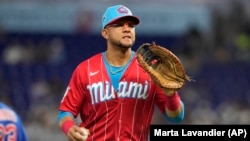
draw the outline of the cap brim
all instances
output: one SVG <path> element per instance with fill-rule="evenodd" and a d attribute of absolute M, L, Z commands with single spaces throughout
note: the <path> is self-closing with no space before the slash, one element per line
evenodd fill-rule
<path fill-rule="evenodd" d="M 135 16 L 127 15 L 129 16 L 125 16 L 119 17 L 115 19 L 114 19 L 108 23 L 106 24 L 104 28 L 108 25 L 109 25 L 119 20 L 126 19 L 127 20 L 134 21 L 137 26 L 140 22 L 139 18 Z"/>

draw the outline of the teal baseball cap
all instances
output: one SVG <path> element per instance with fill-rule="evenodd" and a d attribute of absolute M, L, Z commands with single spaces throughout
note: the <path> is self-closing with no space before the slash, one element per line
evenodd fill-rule
<path fill-rule="evenodd" d="M 136 25 L 139 24 L 140 21 L 139 18 L 133 15 L 130 9 L 123 5 L 116 5 L 114 6 L 108 7 L 103 15 L 102 20 L 102 28 L 104 28 L 108 25 L 122 18 L 126 18 L 135 22 Z"/>

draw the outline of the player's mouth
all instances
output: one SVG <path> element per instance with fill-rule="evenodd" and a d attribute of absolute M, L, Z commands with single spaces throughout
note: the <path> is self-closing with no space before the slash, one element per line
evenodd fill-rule
<path fill-rule="evenodd" d="M 131 36 L 124 36 L 122 37 L 123 39 L 127 38 L 131 39 Z"/>

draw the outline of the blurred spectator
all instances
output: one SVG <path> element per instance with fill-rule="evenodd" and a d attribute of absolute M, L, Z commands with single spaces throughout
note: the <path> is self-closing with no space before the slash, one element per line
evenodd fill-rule
<path fill-rule="evenodd" d="M 36 47 L 37 45 L 35 53 L 36 55 L 35 61 L 37 61 L 34 63 L 39 64 L 46 64 L 48 59 L 47 59 L 49 55 L 50 51 L 49 45 L 48 43 L 48 39 L 46 37 L 42 37 L 44 38 L 39 39 L 38 44 L 37 42 Z"/>
<path fill-rule="evenodd" d="M 48 63 L 52 65 L 52 66 L 56 65 L 55 66 L 63 64 L 66 59 L 65 45 L 63 40 L 61 38 L 55 37 L 56 38 L 52 38 L 52 39 L 48 45 L 48 60 L 47 58 Z"/>
<path fill-rule="evenodd" d="M 76 22 L 75 20 L 76 27 L 75 32 L 78 33 L 88 34 L 91 33 L 92 28 L 93 28 L 95 13 L 92 11 L 80 8 L 80 9 L 76 11 L 76 16 L 75 14 Z"/>
<path fill-rule="evenodd" d="M 23 51 L 24 49 L 23 54 L 24 52 L 23 57 L 23 62 L 25 65 L 29 65 L 29 66 L 35 63 L 36 51 L 35 53 L 36 48 L 35 48 L 36 46 L 34 42 L 31 38 L 27 38 L 25 41 L 25 43 L 23 45 Z"/>
<path fill-rule="evenodd" d="M 16 65 L 22 63 L 24 58 L 23 59 L 23 55 L 25 52 L 23 49 L 23 47 L 19 40 L 20 39 L 15 39 L 11 41 L 7 46 L 3 52 L 3 57 L 4 63 L 8 64 L 9 65 Z"/>
<path fill-rule="evenodd" d="M 62 94 L 64 94 L 65 90 L 65 86 L 66 86 L 63 82 L 63 81 L 59 75 L 54 74 L 50 79 L 49 82 L 50 88 L 52 95 L 51 93 L 51 97 L 57 104 L 61 99 Z"/>
<path fill-rule="evenodd" d="M 211 103 L 207 100 L 203 99 L 202 101 L 201 99 L 198 101 L 196 101 L 198 106 L 192 110 L 192 112 L 190 114 L 190 124 L 219 124 L 218 121 L 217 114 L 213 109 Z"/>
<path fill-rule="evenodd" d="M 176 46 L 177 50 L 176 53 L 178 53 L 178 57 L 180 57 L 185 67 L 188 71 L 189 74 L 192 73 L 196 73 L 200 70 L 201 66 L 204 61 L 206 56 L 205 57 L 204 53 L 206 49 L 205 42 L 205 37 L 204 37 L 202 32 L 198 30 L 195 26 L 192 26 L 187 32 L 180 36 L 179 41 Z M 194 74 L 191 74 L 192 75 Z"/>
<path fill-rule="evenodd" d="M 237 55 L 235 56 L 236 58 L 237 59 L 241 61 L 248 61 L 249 63 L 250 59 L 250 33 L 244 32 L 243 33 L 239 33 L 235 40 L 237 48 L 237 53 L 234 53 Z"/>
<path fill-rule="evenodd" d="M 250 106 L 248 106 L 242 103 L 240 103 L 236 102 L 232 100 L 230 101 L 225 101 L 218 107 L 216 111 L 219 115 L 218 124 L 249 124 L 250 122 L 250 117 L 249 119 L 250 113 L 249 108 L 246 108 Z M 235 114 L 232 114 L 233 113 Z"/>
<path fill-rule="evenodd" d="M 1 24 L 1 20 L 0 22 L 0 46 L 1 48 L 4 47 L 6 40 L 6 34 Z"/>
<path fill-rule="evenodd" d="M 33 83 L 32 81 L 32 85 L 31 83 L 29 90 L 29 94 L 31 99 L 32 104 L 31 108 L 36 108 L 37 105 L 42 105 L 50 101 L 50 94 L 51 96 L 50 86 L 48 82 L 45 77 L 46 76 L 40 75 L 39 74 Z"/>

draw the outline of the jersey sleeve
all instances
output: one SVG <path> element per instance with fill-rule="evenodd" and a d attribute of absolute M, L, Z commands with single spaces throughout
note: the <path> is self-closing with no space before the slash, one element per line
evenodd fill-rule
<path fill-rule="evenodd" d="M 62 99 L 60 103 L 59 110 L 63 111 L 70 112 L 75 116 L 73 117 L 77 117 L 78 114 L 80 110 L 82 103 L 84 99 L 84 90 L 83 83 L 84 79 L 83 75 L 84 73 L 84 69 L 81 68 L 81 63 L 74 71 L 72 75 L 66 90 Z"/>

